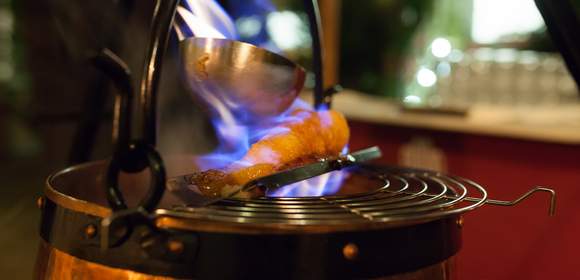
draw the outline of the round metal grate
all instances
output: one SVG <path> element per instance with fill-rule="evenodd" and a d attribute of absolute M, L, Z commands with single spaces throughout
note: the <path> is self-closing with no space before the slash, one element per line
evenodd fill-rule
<path fill-rule="evenodd" d="M 262 224 L 315 225 L 326 225 L 368 223 L 410 222 L 428 219 L 432 219 L 459 214 L 475 209 L 485 203 L 487 199 L 487 194 L 484 188 L 472 181 L 461 178 L 428 171 L 411 169 L 368 166 L 354 168 L 348 171 L 353 176 L 366 176 L 375 180 L 380 183 L 375 189 L 360 193 L 345 195 L 310 197 L 241 199 L 228 199 L 203 208 L 177 207 L 173 209 L 181 216 L 224 222 Z"/>

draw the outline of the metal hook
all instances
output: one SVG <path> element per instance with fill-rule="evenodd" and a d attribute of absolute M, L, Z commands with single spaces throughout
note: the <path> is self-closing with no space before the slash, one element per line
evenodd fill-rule
<path fill-rule="evenodd" d="M 517 204 L 531 196 L 535 193 L 540 192 L 545 192 L 550 194 L 550 202 L 549 206 L 548 211 L 549 216 L 554 216 L 555 212 L 556 202 L 556 194 L 554 190 L 546 187 L 537 186 L 522 195 L 516 199 L 511 201 L 507 201 L 491 199 L 487 199 L 485 203 L 500 206 L 512 206 Z M 475 198 L 467 198 L 464 200 L 471 201 L 478 200 Z"/>
<path fill-rule="evenodd" d="M 127 148 L 131 137 L 131 125 L 130 120 L 132 112 L 132 101 L 134 94 L 134 90 L 131 83 L 131 72 L 127 64 L 110 49 L 104 48 L 92 59 L 93 64 L 111 79 L 120 92 L 115 97 L 113 128 L 113 143 L 115 147 L 115 153 L 118 153 Z"/>
<path fill-rule="evenodd" d="M 479 203 L 483 201 L 484 203 L 499 206 L 512 206 L 518 204 L 524 200 L 531 196 L 535 193 L 541 192 L 545 192 L 550 194 L 550 201 L 548 209 L 548 216 L 555 216 L 556 200 L 556 194 L 554 190 L 550 188 L 540 186 L 536 186 L 525 193 L 516 199 L 511 201 L 498 200 L 494 199 L 488 199 L 486 194 L 482 197 L 461 197 L 460 200 L 470 202 Z M 451 199 L 458 199 L 458 196 L 450 195 L 446 195 L 442 198 Z M 423 193 L 421 196 L 434 197 L 438 195 L 432 194 Z M 428 175 L 433 173 L 428 172 L 423 175 Z M 413 194 L 408 192 L 400 192 L 406 194 Z M 416 168 L 415 171 L 424 172 Z M 412 172 L 410 176 L 415 176 Z M 442 174 L 434 173 L 438 176 Z"/>

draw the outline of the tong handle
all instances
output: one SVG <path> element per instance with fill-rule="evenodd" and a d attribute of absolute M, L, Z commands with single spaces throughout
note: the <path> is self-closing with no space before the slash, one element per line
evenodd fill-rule
<path fill-rule="evenodd" d="M 381 157 L 383 152 L 376 146 L 374 146 L 335 158 L 329 160 L 325 160 L 299 167 L 259 178 L 249 182 L 233 194 L 230 196 L 232 196 L 242 191 L 250 190 L 256 187 L 264 189 L 275 189 L 324 174 L 332 171 L 336 171 L 353 165 Z"/>

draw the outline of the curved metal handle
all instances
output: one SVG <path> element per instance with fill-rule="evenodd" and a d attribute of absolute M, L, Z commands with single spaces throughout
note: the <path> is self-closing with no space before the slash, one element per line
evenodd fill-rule
<path fill-rule="evenodd" d="M 548 211 L 549 216 L 554 216 L 555 212 L 556 204 L 556 194 L 554 190 L 546 187 L 537 186 L 522 195 L 516 199 L 511 201 L 507 201 L 491 199 L 486 199 L 485 203 L 494 205 L 499 206 L 512 206 L 517 204 L 531 196 L 535 193 L 544 192 L 550 194 L 550 201 Z M 465 200 L 469 200 L 469 198 Z"/>
<path fill-rule="evenodd" d="M 131 235 L 133 223 L 144 223 L 151 226 L 147 219 L 147 214 L 155 210 L 163 195 L 165 188 L 165 181 L 166 175 L 161 158 L 153 147 L 143 142 L 131 142 L 131 119 L 133 91 L 131 83 L 131 72 L 125 62 L 109 49 L 104 49 L 92 59 L 93 64 L 110 78 L 119 90 L 115 98 L 115 112 L 113 124 L 113 137 L 114 149 L 113 156 L 109 164 L 106 177 L 107 199 L 114 213 L 102 221 L 102 233 L 101 248 L 105 249 L 122 244 Z M 118 184 L 118 179 L 120 171 L 133 172 L 141 171 L 148 166 L 150 168 L 151 176 L 151 182 L 147 193 L 135 209 L 128 209 Z"/>
<path fill-rule="evenodd" d="M 162 64 L 172 25 L 179 1 L 180 0 L 157 0 L 154 11 L 153 16 L 151 32 L 151 38 L 147 53 L 146 61 L 141 82 L 139 99 L 142 108 L 143 118 L 143 133 L 144 141 L 152 146 L 156 146 L 157 122 L 157 97 L 159 80 L 161 73 Z"/>
<path fill-rule="evenodd" d="M 107 171 L 107 199 L 114 212 L 128 208 L 118 185 L 118 178 L 121 171 L 133 173 L 149 168 L 151 175 L 151 182 L 148 192 L 137 207 L 148 212 L 153 212 L 161 199 L 165 190 L 165 183 L 166 175 L 162 159 L 158 152 L 154 148 L 156 140 L 156 98 L 162 62 L 174 16 L 179 0 L 157 0 L 153 16 L 151 38 L 146 60 L 140 91 L 140 101 L 143 111 L 143 124 L 142 139 L 136 140 L 131 140 L 131 128 L 130 124 L 133 89 L 131 85 L 130 72 L 125 63 L 111 51 L 105 50 L 96 57 L 95 64 L 109 75 L 121 91 L 121 95 L 117 97 L 115 108 L 114 133 L 115 150 Z"/>
<path fill-rule="evenodd" d="M 317 110 L 323 106 L 330 107 L 330 100 L 326 96 L 324 91 L 323 76 L 323 55 L 324 57 L 322 46 L 322 34 L 321 23 L 317 0 L 304 0 L 304 5 L 308 16 L 310 31 L 312 39 L 312 49 L 313 69 L 315 77 L 314 98 L 314 106 Z"/>
<path fill-rule="evenodd" d="M 130 120 L 132 113 L 132 106 L 134 91 L 131 82 L 131 71 L 125 62 L 113 52 L 106 48 L 100 51 L 96 56 L 91 59 L 93 65 L 107 75 L 113 82 L 119 91 L 115 98 L 113 125 L 113 136 L 114 154 L 120 154 L 125 152 L 123 150 L 128 148 L 131 137 L 131 125 Z"/>
<path fill-rule="evenodd" d="M 118 57 L 105 53 L 102 66 L 110 68 L 113 78 L 124 94 L 117 100 L 115 108 L 115 151 L 108 167 L 106 176 L 107 200 L 113 211 L 112 215 L 102 220 L 102 233 L 101 248 L 105 249 L 123 244 L 131 235 L 134 227 L 143 223 L 151 228 L 156 229 L 149 216 L 157 207 L 165 191 L 166 174 L 162 158 L 154 147 L 156 143 L 157 123 L 157 93 L 161 67 L 169 36 L 170 31 L 179 0 L 157 0 L 153 14 L 151 37 L 146 59 L 140 90 L 139 100 L 142 108 L 142 119 L 143 125 L 142 138 L 138 140 L 131 140 L 130 129 L 131 108 L 133 91 L 131 86 L 128 68 Z M 148 167 L 151 177 L 149 189 L 136 208 L 128 209 L 127 205 L 118 184 L 119 175 L 121 171 L 135 173 Z"/>
<path fill-rule="evenodd" d="M 163 194 L 165 186 L 165 171 L 160 157 L 153 147 L 142 142 L 131 142 L 131 125 L 130 121 L 132 110 L 133 89 L 131 83 L 131 74 L 129 68 L 124 61 L 109 49 L 103 49 L 98 55 L 93 58 L 93 64 L 107 75 L 108 75 L 120 92 L 116 95 L 115 106 L 115 115 L 113 123 L 113 132 L 114 152 L 107 171 L 107 199 L 112 209 L 116 211 L 127 208 L 121 192 L 118 186 L 118 176 L 121 171 L 132 172 L 137 172 L 149 166 L 152 178 L 148 193 L 143 199 L 138 207 L 141 207 L 149 212 L 153 211 L 160 200 Z"/>

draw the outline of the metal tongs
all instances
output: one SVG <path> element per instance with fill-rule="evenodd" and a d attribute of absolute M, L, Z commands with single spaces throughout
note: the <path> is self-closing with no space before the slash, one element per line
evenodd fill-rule
<path fill-rule="evenodd" d="M 317 162 L 265 176 L 251 181 L 218 198 L 204 196 L 193 190 L 190 181 L 191 174 L 170 178 L 167 182 L 167 190 L 174 193 L 189 207 L 204 207 L 225 199 L 231 198 L 243 192 L 249 191 L 258 188 L 264 191 L 269 191 L 330 172 L 340 170 L 363 162 L 382 157 L 381 150 L 376 146 L 368 148 L 334 158 L 321 160 Z"/>

